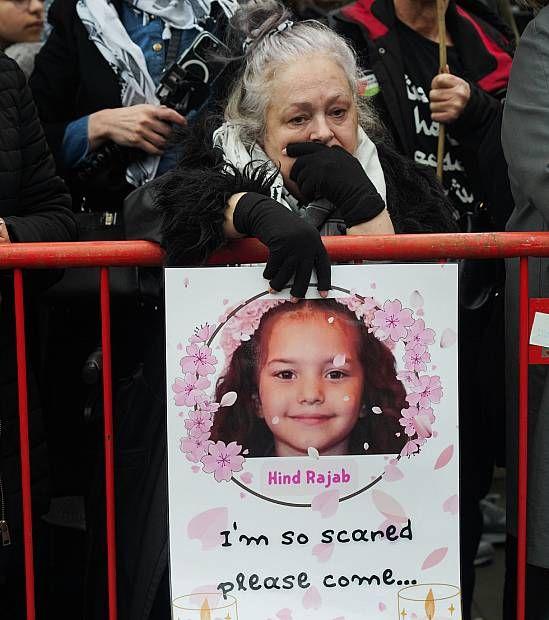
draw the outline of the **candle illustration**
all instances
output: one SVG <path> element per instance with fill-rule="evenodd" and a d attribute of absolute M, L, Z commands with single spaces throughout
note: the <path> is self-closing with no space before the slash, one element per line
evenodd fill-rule
<path fill-rule="evenodd" d="M 398 620 L 409 620 L 413 618 L 420 620 L 462 620 L 460 600 L 460 589 L 454 585 L 437 583 L 418 584 L 401 589 L 398 593 Z"/>
<path fill-rule="evenodd" d="M 207 598 L 205 598 L 202 605 L 200 612 L 200 620 L 211 620 L 211 613 Z"/>
<path fill-rule="evenodd" d="M 173 620 L 238 620 L 237 603 L 236 598 L 230 595 L 225 598 L 217 591 L 206 592 L 202 591 L 193 593 L 178 597 L 172 602 L 173 608 Z"/>

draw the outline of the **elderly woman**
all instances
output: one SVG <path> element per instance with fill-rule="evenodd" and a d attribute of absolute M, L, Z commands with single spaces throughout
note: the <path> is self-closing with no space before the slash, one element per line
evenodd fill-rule
<path fill-rule="evenodd" d="M 454 227 L 443 191 L 432 174 L 399 155 L 383 142 L 381 127 L 367 106 L 367 99 L 360 97 L 361 78 L 354 53 L 343 39 L 317 21 L 292 22 L 286 9 L 273 0 L 245 4 L 233 18 L 233 24 L 245 36 L 243 67 L 225 106 L 225 122 L 210 135 L 216 119 L 210 119 L 200 136 L 196 127 L 185 136 L 184 158 L 179 167 L 163 177 L 157 203 L 164 212 L 162 239 L 171 265 L 201 261 L 227 239 L 249 236 L 257 237 L 270 249 L 265 274 L 273 290 L 279 290 L 294 276 L 292 296 L 304 297 L 312 269 L 316 268 L 320 292 L 330 289 L 330 267 L 319 235 L 348 234 L 381 234 L 454 231 Z"/>
<path fill-rule="evenodd" d="M 150 191 L 162 216 L 156 231 L 145 235 L 164 243 L 170 265 L 200 263 L 227 240 L 250 235 L 259 238 L 270 252 L 265 274 L 273 290 L 280 290 L 294 277 L 291 293 L 296 298 L 305 296 L 312 270 L 316 269 L 320 293 L 330 289 L 330 265 L 320 234 L 390 234 L 402 232 L 439 232 L 455 230 L 443 191 L 432 174 L 403 158 L 380 141 L 380 127 L 358 94 L 360 77 L 353 52 L 341 37 L 315 21 L 292 23 L 285 8 L 271 0 L 242 6 L 232 21 L 243 35 L 245 52 L 241 72 L 229 94 L 224 120 L 210 117 L 184 132 L 183 158 L 179 166 L 133 195 L 134 205 Z M 124 539 L 118 547 L 132 550 L 131 557 L 119 560 L 120 567 L 149 599 L 158 588 L 155 606 L 159 618 L 169 616 L 167 575 L 160 582 L 159 571 L 166 567 L 168 555 L 165 451 L 165 380 L 161 363 L 164 345 L 161 320 L 157 328 L 148 323 L 146 332 L 157 335 L 156 350 L 149 351 L 150 363 L 145 364 L 124 398 L 124 411 L 118 411 L 123 427 L 118 430 L 119 470 L 123 477 L 126 458 L 134 464 L 128 485 L 118 476 L 125 498 L 117 503 L 118 529 Z M 131 237 L 144 237 L 144 199 L 140 209 L 128 209 Z M 136 468 L 135 450 L 148 454 Z M 150 617 L 137 608 L 133 598 L 133 617 Z M 141 542 L 147 540 L 146 557 Z"/>

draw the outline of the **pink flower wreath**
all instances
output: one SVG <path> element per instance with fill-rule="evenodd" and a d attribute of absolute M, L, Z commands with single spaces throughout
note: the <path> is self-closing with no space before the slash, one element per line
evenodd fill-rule
<path fill-rule="evenodd" d="M 178 414 L 183 417 L 187 435 L 180 439 L 180 449 L 192 463 L 202 463 L 202 471 L 213 474 L 216 481 L 230 481 L 234 473 L 242 470 L 247 450 L 235 442 L 214 441 L 210 439 L 214 416 L 221 407 L 231 407 L 239 396 L 234 392 L 226 392 L 219 402 L 213 402 L 215 391 L 207 392 L 211 385 L 210 375 L 214 374 L 218 362 L 212 351 L 211 344 L 222 328 L 220 346 L 224 352 L 226 366 L 241 342 L 249 340 L 258 327 L 264 313 L 287 300 L 283 299 L 260 299 L 269 293 L 264 292 L 229 309 L 219 318 L 218 326 L 206 324 L 196 328 L 189 338 L 185 356 L 179 360 L 183 377 L 177 377 L 172 386 L 176 405 L 186 409 Z M 404 368 L 397 371 L 397 378 L 402 381 L 407 393 L 406 399 L 408 406 L 401 410 L 400 423 L 408 439 L 398 458 L 418 453 L 420 449 L 433 434 L 432 426 L 436 420 L 432 405 L 440 403 L 443 393 L 439 376 L 426 374 L 427 365 L 431 360 L 429 348 L 435 341 L 435 330 L 426 327 L 423 318 L 414 318 L 412 310 L 403 307 L 400 300 L 386 300 L 382 306 L 371 297 L 365 297 L 344 289 L 339 289 L 351 295 L 334 299 L 348 308 L 366 325 L 371 333 L 392 350 L 400 340 L 404 342 L 405 350 L 403 358 Z M 373 414 L 383 413 L 379 407 L 372 407 Z"/>

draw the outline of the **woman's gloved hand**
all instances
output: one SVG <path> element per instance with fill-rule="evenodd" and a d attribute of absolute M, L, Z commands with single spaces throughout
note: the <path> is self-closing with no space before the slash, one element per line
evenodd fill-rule
<path fill-rule="evenodd" d="M 288 144 L 286 148 L 287 155 L 296 159 L 290 172 L 290 177 L 298 186 L 305 199 L 310 201 L 319 198 L 325 198 L 338 208 L 348 228 L 370 220 L 380 214 L 385 208 L 384 202 L 358 160 L 339 145 L 330 147 L 323 144 L 314 142 Z"/>
<path fill-rule="evenodd" d="M 282 205 L 269 197 L 252 192 L 248 192 L 238 200 L 233 215 L 233 225 L 237 231 L 248 236 L 256 237 L 269 248 L 269 257 L 263 275 L 269 282 L 271 288 L 280 291 L 294 275 L 294 281 L 290 292 L 293 297 L 300 298 L 305 296 L 310 280 L 313 268 L 316 270 L 318 281 L 317 287 L 320 292 L 327 291 L 331 288 L 331 270 L 329 258 L 317 229 Z"/>

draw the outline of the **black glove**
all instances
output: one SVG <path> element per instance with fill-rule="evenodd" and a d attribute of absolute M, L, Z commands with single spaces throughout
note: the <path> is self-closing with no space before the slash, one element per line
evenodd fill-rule
<path fill-rule="evenodd" d="M 290 177 L 298 186 L 304 197 L 309 201 L 319 198 L 326 198 L 339 210 L 348 228 L 372 219 L 385 209 L 384 202 L 358 160 L 340 146 L 329 147 L 320 143 L 307 142 L 290 144 L 286 148 L 287 156 L 297 158 L 290 172 Z"/>
<path fill-rule="evenodd" d="M 295 297 L 304 297 L 308 287 L 313 268 L 315 267 L 318 279 L 317 287 L 321 292 L 331 289 L 331 270 L 328 256 L 317 229 L 282 205 L 269 197 L 252 192 L 248 192 L 239 199 L 233 214 L 233 225 L 237 231 L 248 236 L 256 237 L 269 248 L 269 257 L 263 275 L 269 282 L 272 289 L 280 291 L 295 273 L 293 285 L 290 292 Z"/>

